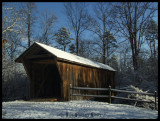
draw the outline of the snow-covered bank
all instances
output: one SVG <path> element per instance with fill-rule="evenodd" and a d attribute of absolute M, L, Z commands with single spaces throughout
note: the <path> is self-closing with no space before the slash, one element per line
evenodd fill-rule
<path fill-rule="evenodd" d="M 105 102 L 87 101 L 79 101 L 59 102 L 37 102 L 17 101 L 13 101 L 11 102 L 3 102 L 2 105 L 2 118 L 11 119 L 56 119 L 54 118 L 61 119 L 67 119 L 65 118 L 72 119 L 105 119 L 103 118 L 110 119 L 156 119 L 158 116 L 158 111 L 135 107 L 129 105 L 115 104 L 109 104 Z"/>

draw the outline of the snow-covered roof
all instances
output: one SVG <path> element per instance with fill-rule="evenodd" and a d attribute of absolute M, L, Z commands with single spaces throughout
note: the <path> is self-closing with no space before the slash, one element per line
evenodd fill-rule
<path fill-rule="evenodd" d="M 116 70 L 107 65 L 100 63 L 97 62 L 86 58 L 75 55 L 61 50 L 55 48 L 38 42 L 34 42 L 52 54 L 58 58 L 65 60 L 72 61 L 70 62 L 75 62 L 81 64 L 90 66 L 99 68 L 108 70 L 112 71 L 116 71 Z"/>
<path fill-rule="evenodd" d="M 61 60 L 69 62 L 83 65 L 88 66 L 94 67 L 98 68 L 112 71 L 116 71 L 116 70 L 107 65 L 91 60 L 86 58 L 82 57 L 66 52 L 59 49 L 57 49 L 53 47 L 37 42 L 35 42 L 32 46 L 20 55 L 15 61 L 18 62 L 22 62 L 23 58 L 30 50 L 34 50 L 34 47 L 37 45 L 42 48 L 44 49 L 54 56 L 58 57 L 57 58 L 57 60 Z"/>

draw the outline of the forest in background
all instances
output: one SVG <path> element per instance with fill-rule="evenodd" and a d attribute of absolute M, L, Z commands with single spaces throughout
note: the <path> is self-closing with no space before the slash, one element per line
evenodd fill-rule
<path fill-rule="evenodd" d="M 66 15 L 66 21 L 68 21 L 68 26 L 62 26 L 57 29 L 53 29 L 56 23 L 57 25 L 58 19 L 52 11 L 46 10 L 39 14 L 37 14 L 37 5 L 33 2 L 22 2 L 16 3 L 2 2 L 2 98 L 12 98 L 19 97 L 24 99 L 28 97 L 29 83 L 26 73 L 22 64 L 15 63 L 15 59 L 25 50 L 35 42 L 40 42 L 74 54 L 106 64 L 117 70 L 116 73 L 115 80 L 116 88 L 123 88 L 131 85 L 144 91 L 153 92 L 158 90 L 158 3 L 154 2 L 107 2 L 103 3 L 99 2 L 93 5 L 91 3 L 65 2 L 63 7 Z M 92 6 L 93 13 L 90 13 L 88 9 L 88 5 Z M 84 37 L 84 33 L 89 33 L 90 39 Z M 35 30 L 35 25 L 39 26 L 39 30 Z"/>

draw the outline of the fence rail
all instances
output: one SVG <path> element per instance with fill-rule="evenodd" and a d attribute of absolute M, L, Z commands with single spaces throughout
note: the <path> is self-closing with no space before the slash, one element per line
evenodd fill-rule
<path fill-rule="evenodd" d="M 155 94 L 154 93 L 150 93 L 140 92 L 128 91 L 124 90 L 112 89 L 110 90 L 112 91 L 119 92 L 130 93 L 135 94 L 139 94 L 146 95 L 155 96 Z"/>
<path fill-rule="evenodd" d="M 112 89 L 110 85 L 109 88 L 96 88 L 82 87 L 71 87 L 71 86 L 70 84 L 70 89 L 75 90 L 86 90 L 101 91 L 109 91 L 109 95 L 94 95 L 80 94 L 69 94 L 72 96 L 79 96 L 94 97 L 104 97 L 109 98 L 109 103 L 111 103 L 111 98 L 120 99 L 133 101 L 144 102 L 151 103 L 155 102 L 155 110 L 157 107 L 157 103 L 156 105 L 157 101 L 157 94 L 156 90 L 155 93 L 149 93 L 141 92 L 129 91 L 116 89 Z M 111 96 L 112 92 L 118 92 L 127 93 L 136 94 L 147 95 L 154 96 L 155 98 L 155 100 L 153 101 L 144 100 L 134 99 L 122 97 L 112 96 L 112 94 Z"/>
<path fill-rule="evenodd" d="M 71 87 L 71 89 L 80 90 L 95 90 L 99 91 L 97 90 L 101 91 L 104 90 L 102 91 L 107 90 L 110 88 L 95 88 L 83 87 Z"/>
<path fill-rule="evenodd" d="M 152 103 L 154 101 L 141 100 L 128 98 L 120 97 L 115 96 L 111 96 L 111 98 L 122 99 L 127 100 L 136 101 L 143 102 Z"/>
<path fill-rule="evenodd" d="M 110 97 L 107 95 L 90 95 L 78 94 L 72 94 L 72 96 L 80 96 L 93 97 Z"/>

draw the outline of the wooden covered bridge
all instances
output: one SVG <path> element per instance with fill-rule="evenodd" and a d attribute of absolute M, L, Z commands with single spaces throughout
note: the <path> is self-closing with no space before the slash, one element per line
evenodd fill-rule
<path fill-rule="evenodd" d="M 26 71 L 28 77 L 30 81 L 30 99 L 43 98 L 56 98 L 62 101 L 66 101 L 70 100 L 69 95 L 70 89 L 70 85 L 72 85 L 72 87 L 83 87 L 104 88 L 108 88 L 109 84 L 110 85 L 114 88 L 114 80 L 115 70 L 107 65 L 100 63 L 69 53 L 49 46 L 41 43 L 36 42 L 31 46 L 16 59 L 15 61 L 19 63 L 23 63 L 23 65 Z M 73 100 L 78 100 L 79 98 L 74 96 Z"/>

